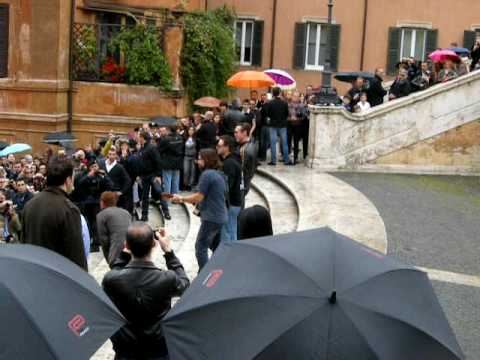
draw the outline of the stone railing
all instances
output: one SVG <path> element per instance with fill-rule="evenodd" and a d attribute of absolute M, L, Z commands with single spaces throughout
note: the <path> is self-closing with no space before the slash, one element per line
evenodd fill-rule
<path fill-rule="evenodd" d="M 341 108 L 311 106 L 311 110 L 309 155 L 308 166 L 329 170 L 358 169 L 365 165 L 372 164 L 379 158 L 474 121 L 480 119 L 480 71 L 476 71 L 447 83 L 438 85 L 423 91 L 395 101 L 388 102 L 371 110 L 364 114 L 352 114 Z"/>

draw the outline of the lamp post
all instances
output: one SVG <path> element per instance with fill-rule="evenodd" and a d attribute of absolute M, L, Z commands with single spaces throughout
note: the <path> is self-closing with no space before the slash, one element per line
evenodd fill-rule
<path fill-rule="evenodd" d="M 332 33 L 331 28 L 333 21 L 333 0 L 328 0 L 328 7 L 327 36 L 327 42 L 326 51 L 328 52 L 326 57 L 329 61 L 324 65 L 324 69 L 322 73 L 322 85 L 320 91 L 316 95 L 316 104 L 321 105 L 328 105 L 337 103 L 338 97 L 336 91 L 331 87 L 332 82 L 331 59 L 332 55 L 331 50 L 332 41 L 331 36 Z"/>

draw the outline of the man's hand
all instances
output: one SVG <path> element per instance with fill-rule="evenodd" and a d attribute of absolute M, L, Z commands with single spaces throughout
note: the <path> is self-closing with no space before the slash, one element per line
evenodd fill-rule
<path fill-rule="evenodd" d="M 155 237 L 163 252 L 167 253 L 172 251 L 170 238 L 169 237 L 166 232 L 165 228 L 160 228 L 159 230 L 155 232 Z"/>

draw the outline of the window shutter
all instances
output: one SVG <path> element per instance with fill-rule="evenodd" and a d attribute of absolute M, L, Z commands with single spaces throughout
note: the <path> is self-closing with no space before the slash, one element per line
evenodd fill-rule
<path fill-rule="evenodd" d="M 253 40 L 253 44 L 252 65 L 255 66 L 262 66 L 262 55 L 263 39 L 264 25 L 264 21 L 255 21 L 254 23 Z"/>
<path fill-rule="evenodd" d="M 8 77 L 8 58 L 9 36 L 9 4 L 0 4 L 0 77 Z"/>
<path fill-rule="evenodd" d="M 330 48 L 329 51 L 330 57 L 329 61 L 330 65 L 330 70 L 334 72 L 338 71 L 338 63 L 340 43 L 340 36 L 341 26 L 337 24 L 329 25 L 329 32 L 328 32 Z"/>
<path fill-rule="evenodd" d="M 429 54 L 436 50 L 438 46 L 438 30 L 428 30 L 427 33 L 426 37 L 426 41 L 425 52 L 426 50 L 425 58 L 427 58 L 428 54 Z"/>
<path fill-rule="evenodd" d="M 293 62 L 293 68 L 300 69 L 304 69 L 305 67 L 306 38 L 307 24 L 303 23 L 296 23 L 295 26 L 294 47 Z"/>
<path fill-rule="evenodd" d="M 401 32 L 401 28 L 392 27 L 389 30 L 388 48 L 387 61 L 387 73 L 390 75 L 394 75 L 396 72 L 396 64 L 400 61 Z"/>
<path fill-rule="evenodd" d="M 464 31 L 464 41 L 463 46 L 468 49 L 470 50 L 473 46 L 475 42 L 476 38 L 476 32 L 474 31 Z"/>

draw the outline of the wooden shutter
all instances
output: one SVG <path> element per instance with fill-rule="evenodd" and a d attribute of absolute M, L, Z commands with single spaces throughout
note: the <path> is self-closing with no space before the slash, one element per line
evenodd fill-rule
<path fill-rule="evenodd" d="M 476 32 L 474 31 L 464 31 L 464 39 L 463 46 L 466 48 L 470 50 L 474 45 L 476 38 Z"/>
<path fill-rule="evenodd" d="M 424 58 L 427 59 L 428 54 L 429 54 L 436 50 L 438 46 L 438 30 L 428 30 L 426 36 L 426 44 L 425 51 L 426 53 Z"/>
<path fill-rule="evenodd" d="M 0 77 L 8 77 L 8 59 L 9 37 L 9 4 L 0 4 Z"/>
<path fill-rule="evenodd" d="M 329 26 L 329 31 L 328 31 L 330 50 L 329 48 L 330 59 L 328 60 L 330 64 L 330 70 L 334 72 L 338 71 L 338 63 L 340 43 L 340 37 L 341 25 L 334 24 Z"/>
<path fill-rule="evenodd" d="M 304 69 L 305 67 L 306 38 L 307 24 L 305 23 L 296 23 L 295 26 L 294 42 L 293 61 L 293 68 L 300 69 Z"/>
<path fill-rule="evenodd" d="M 400 28 L 393 27 L 389 29 L 388 47 L 387 60 L 387 73 L 390 75 L 395 75 L 396 71 L 396 65 L 400 59 L 401 33 L 402 29 Z"/>
<path fill-rule="evenodd" d="M 262 57 L 263 39 L 264 25 L 264 21 L 255 21 L 254 23 L 253 36 L 253 42 L 252 65 L 254 66 L 262 66 Z"/>

